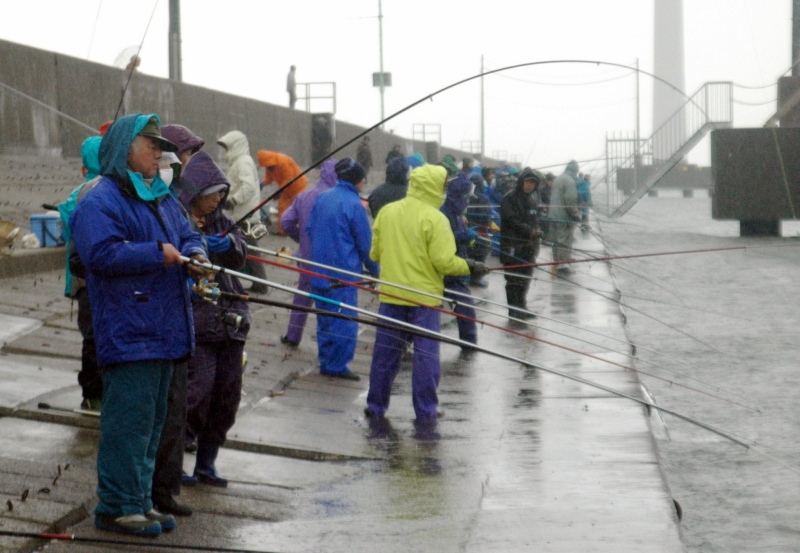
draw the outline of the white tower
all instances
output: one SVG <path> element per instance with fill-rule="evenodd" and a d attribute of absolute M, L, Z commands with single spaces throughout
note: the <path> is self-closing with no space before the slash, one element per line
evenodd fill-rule
<path fill-rule="evenodd" d="M 654 0 L 654 75 L 668 82 L 685 93 L 683 13 L 683 0 Z M 665 122 L 686 102 L 686 97 L 660 81 L 655 81 L 653 91 L 653 131 L 657 130 Z M 657 144 L 656 148 L 655 157 L 660 159 Z"/>

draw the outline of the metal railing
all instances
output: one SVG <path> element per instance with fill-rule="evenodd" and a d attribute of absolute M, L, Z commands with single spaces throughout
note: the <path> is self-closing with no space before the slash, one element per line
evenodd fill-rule
<path fill-rule="evenodd" d="M 731 127 L 733 117 L 733 87 L 731 82 L 711 82 L 705 84 L 673 115 L 647 139 L 642 140 L 614 135 L 606 139 L 606 176 L 597 183 L 606 182 L 606 212 L 614 217 L 620 216 L 626 212 L 690 152 L 710 130 Z"/>

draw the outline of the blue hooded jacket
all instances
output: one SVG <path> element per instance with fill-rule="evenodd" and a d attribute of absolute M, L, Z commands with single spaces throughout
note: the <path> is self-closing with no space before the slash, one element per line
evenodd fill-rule
<path fill-rule="evenodd" d="M 354 273 L 361 273 L 362 265 L 373 275 L 377 276 L 380 270 L 378 264 L 369 257 L 372 241 L 372 233 L 367 213 L 359 197 L 356 187 L 350 182 L 339 180 L 333 188 L 319 195 L 312 208 L 306 229 L 311 243 L 311 260 L 323 264 L 341 268 Z M 333 277 L 340 280 L 357 281 L 357 277 L 346 275 L 330 269 L 317 268 L 316 271 Z M 320 277 L 312 277 L 312 287 L 328 289 L 331 281 Z"/>
<path fill-rule="evenodd" d="M 128 171 L 128 152 L 135 136 L 154 115 L 127 115 L 112 124 L 102 141 L 99 153 L 102 180 L 81 199 L 70 219 L 69 224 L 76 250 L 87 269 L 87 285 L 91 304 L 99 365 L 103 367 L 119 363 L 156 359 L 173 360 L 184 358 L 193 352 L 194 336 L 190 296 L 183 267 L 175 264 L 164 268 L 162 244 L 170 243 L 185 256 L 204 253 L 199 234 L 192 231 L 177 202 L 168 192 L 166 185 L 157 176 L 148 191 L 140 174 Z M 148 200 L 141 198 L 137 180 L 154 199 Z"/>

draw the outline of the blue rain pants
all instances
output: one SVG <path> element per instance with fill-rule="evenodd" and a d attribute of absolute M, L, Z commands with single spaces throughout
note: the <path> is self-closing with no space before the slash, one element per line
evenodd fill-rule
<path fill-rule="evenodd" d="M 318 356 L 320 364 L 320 373 L 326 375 L 334 375 L 349 371 L 348 365 L 352 360 L 355 353 L 358 328 L 357 322 L 338 318 L 317 315 L 317 330 Z M 326 289 L 313 287 L 313 293 L 348 305 L 357 305 L 357 289 L 350 286 L 339 288 Z M 315 308 L 352 316 L 358 315 L 355 311 L 315 299 Z"/>
<path fill-rule="evenodd" d="M 168 392 L 173 368 L 173 360 L 147 360 L 115 364 L 103 369 L 103 404 L 101 412 L 100 433 L 97 462 L 98 480 L 97 492 L 100 500 L 94 514 L 116 517 L 133 514 L 144 514 L 153 508 L 151 494 L 154 469 L 161 431 L 166 417 Z"/>

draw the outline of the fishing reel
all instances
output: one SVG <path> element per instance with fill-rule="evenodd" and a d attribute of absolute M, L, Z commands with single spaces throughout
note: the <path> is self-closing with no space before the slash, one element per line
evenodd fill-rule
<path fill-rule="evenodd" d="M 261 222 L 253 223 L 249 221 L 245 221 L 242 225 L 242 231 L 245 235 L 253 240 L 258 240 L 262 237 L 268 234 L 268 230 L 266 226 Z"/>
<path fill-rule="evenodd" d="M 232 328 L 234 332 L 237 332 L 243 323 L 244 319 L 240 314 L 234 312 L 228 311 L 221 311 L 215 315 L 215 319 Z"/>
<path fill-rule="evenodd" d="M 201 298 L 212 303 L 216 303 L 220 296 L 220 291 L 218 283 L 209 281 L 206 279 L 195 282 L 191 289 Z"/>

